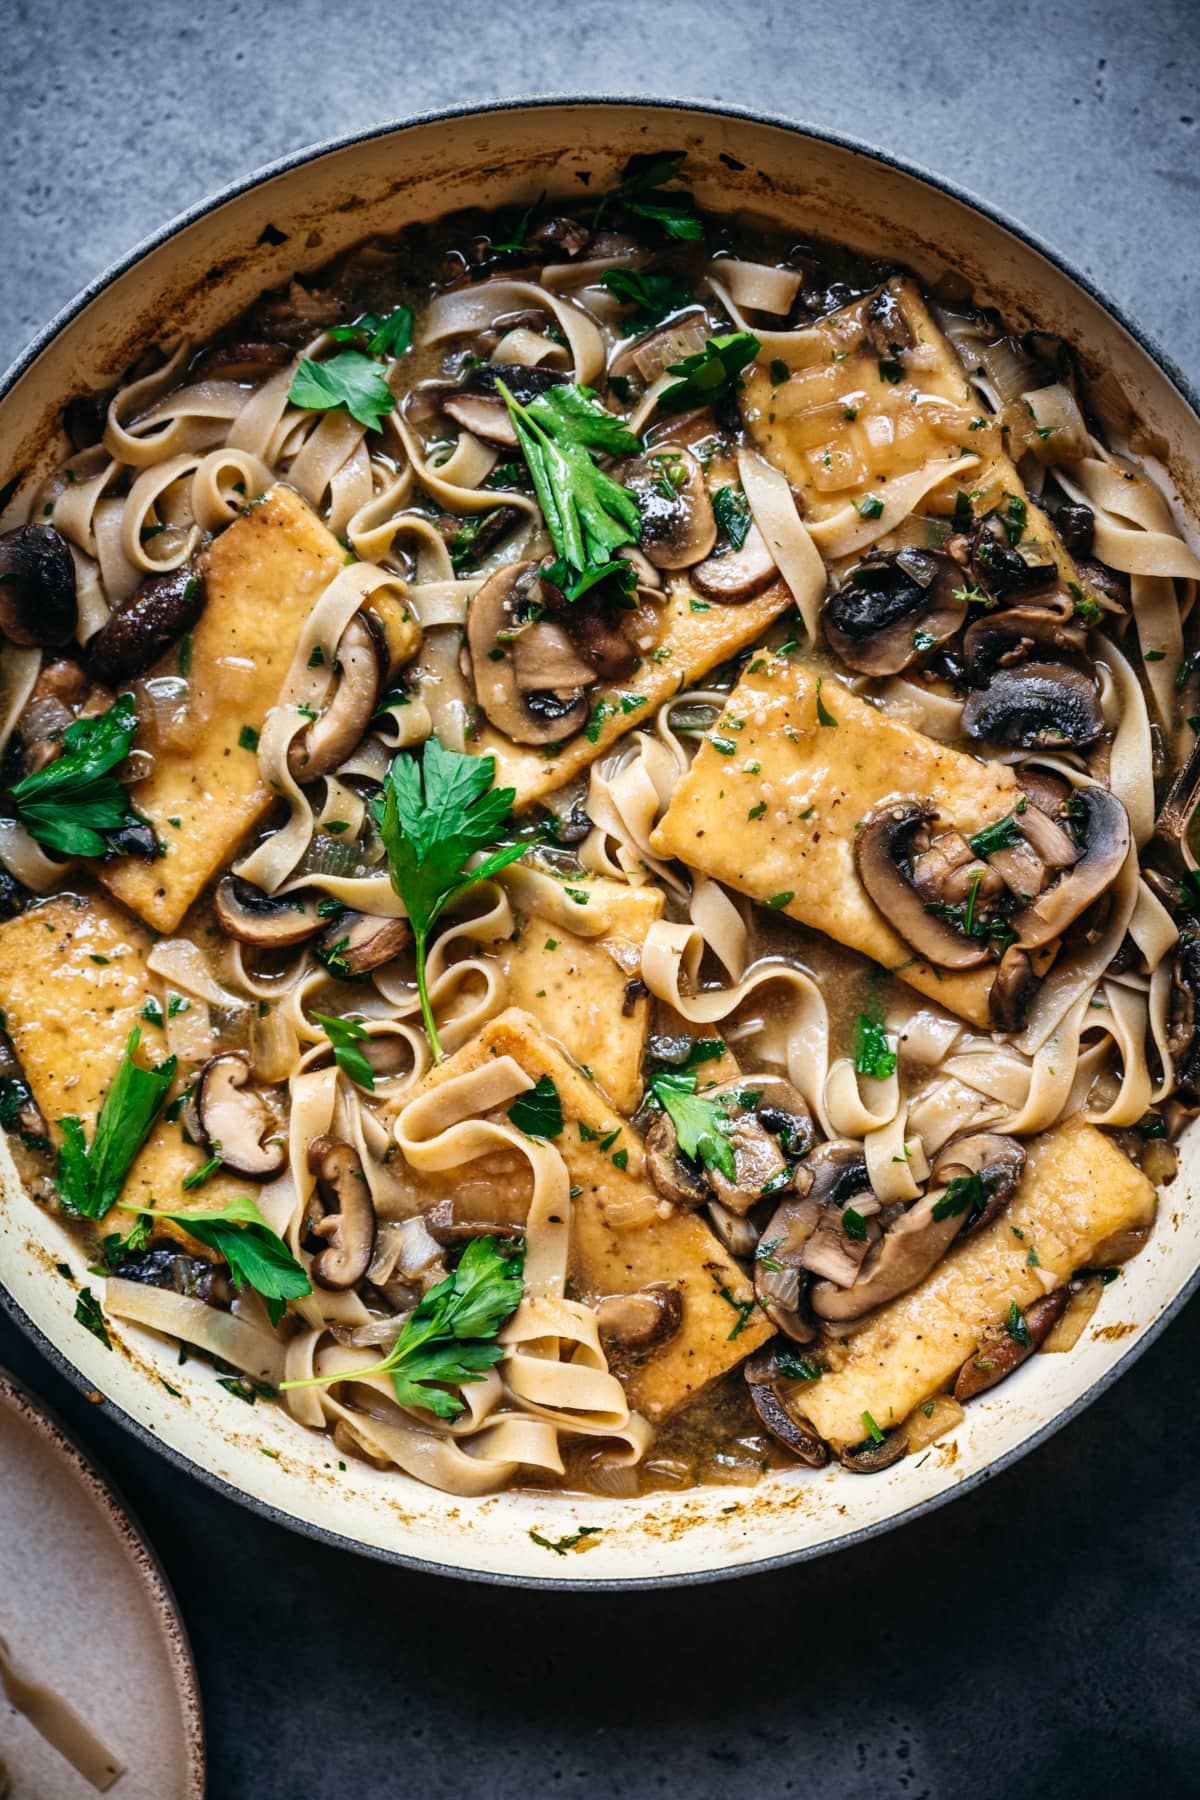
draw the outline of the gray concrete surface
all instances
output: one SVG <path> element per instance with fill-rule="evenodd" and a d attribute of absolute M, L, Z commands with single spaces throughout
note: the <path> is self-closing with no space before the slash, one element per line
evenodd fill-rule
<path fill-rule="evenodd" d="M 1013 1800 L 1032 1795 L 1175 1796 L 1197 1793 L 1194 1367 L 1200 1354 L 1200 1314 L 1194 1306 L 1116 1388 L 1039 1452 L 968 1499 L 901 1532 L 815 1566 L 711 1589 L 626 1597 L 529 1595 L 411 1576 L 308 1543 L 210 1495 L 160 1462 L 82 1398 L 2 1319 L 0 1359 L 57 1407 L 125 1487 L 160 1550 L 195 1643 L 209 1722 L 214 1800 L 542 1800 L 546 1796 L 795 1796 Z M 566 0 L 524 9 L 468 0 L 453 7 L 262 0 L 40 5 L 2 0 L 0 43 L 4 254 L 0 266 L 0 360 L 6 360 L 56 307 L 134 240 L 229 177 L 324 135 L 464 98 L 586 90 L 694 95 L 761 107 L 851 132 L 946 173 L 1034 227 L 1101 282 L 1198 379 L 1197 239 L 1200 8 L 1191 0 L 1048 5 L 898 1 L 850 8 L 775 0 L 639 5 L 623 0 Z"/>

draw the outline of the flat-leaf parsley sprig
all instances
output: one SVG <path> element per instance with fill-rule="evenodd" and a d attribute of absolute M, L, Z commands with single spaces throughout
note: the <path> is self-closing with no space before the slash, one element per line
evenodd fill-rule
<path fill-rule="evenodd" d="M 222 1206 L 179 1211 L 150 1207 L 129 1207 L 142 1221 L 170 1220 L 221 1256 L 228 1266 L 234 1287 L 249 1285 L 265 1299 L 272 1325 L 280 1323 L 287 1300 L 305 1297 L 313 1291 L 308 1277 L 281 1237 L 269 1226 L 251 1197 L 239 1195 Z"/>
<path fill-rule="evenodd" d="M 524 1246 L 509 1246 L 505 1240 L 483 1237 L 469 1243 L 454 1273 L 427 1293 L 406 1322 L 387 1357 L 362 1369 L 282 1383 L 284 1389 L 322 1385 L 379 1374 L 390 1375 L 398 1405 L 423 1408 L 447 1420 L 464 1411 L 464 1402 L 450 1390 L 480 1380 L 499 1361 L 504 1351 L 495 1337 L 523 1298 Z"/>
<path fill-rule="evenodd" d="M 129 1168 L 145 1142 L 165 1102 L 177 1068 L 174 1055 L 149 1070 L 132 1060 L 140 1042 L 140 1027 L 132 1029 L 116 1073 L 98 1113 L 89 1147 L 80 1118 L 71 1114 L 61 1119 L 62 1137 L 56 1185 L 63 1203 L 74 1214 L 102 1221 L 120 1196 Z"/>
<path fill-rule="evenodd" d="M 413 932 L 417 985 L 422 1017 L 435 1061 L 443 1055 L 428 991 L 427 954 L 430 932 L 450 901 L 521 857 L 528 843 L 504 845 L 473 868 L 466 866 L 471 857 L 495 845 L 507 826 L 515 789 L 494 789 L 495 757 L 463 754 L 443 747 L 435 736 L 425 743 L 422 756 L 402 751 L 394 758 L 373 808 L 381 832 L 393 888 L 403 903 Z"/>
<path fill-rule="evenodd" d="M 109 847 L 105 834 L 144 822 L 112 771 L 128 756 L 138 724 L 132 696 L 124 694 L 104 714 L 75 720 L 64 732 L 62 754 L 49 765 L 17 782 L 11 790 L 21 820 L 32 837 L 51 850 L 65 856 L 102 856 Z"/>

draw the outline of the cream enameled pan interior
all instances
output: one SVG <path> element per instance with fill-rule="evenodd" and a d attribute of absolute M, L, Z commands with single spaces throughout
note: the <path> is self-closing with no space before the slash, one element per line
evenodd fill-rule
<path fill-rule="evenodd" d="M 962 201 L 860 151 L 787 128 L 682 106 L 566 102 L 477 113 L 399 128 L 291 165 L 204 212 L 143 253 L 66 321 L 0 400 L 0 476 L 50 459 L 60 407 L 72 393 L 109 384 L 144 344 L 166 330 L 204 337 L 266 288 L 364 236 L 475 203 L 489 207 L 578 192 L 582 176 L 599 187 L 635 149 L 687 148 L 689 182 L 705 207 L 766 212 L 797 229 L 907 260 L 928 278 L 953 269 L 1016 324 L 1038 324 L 1078 342 L 1117 376 L 1135 410 L 1163 436 L 1173 479 L 1194 520 L 1200 510 L 1200 423 L 1158 365 L 1108 313 L 1038 251 Z M 107 1351 L 73 1319 L 76 1289 L 54 1267 L 64 1261 L 86 1282 L 78 1246 L 47 1211 L 23 1193 L 1 1145 L 0 1282 L 18 1311 L 77 1372 L 171 1453 L 287 1520 L 398 1558 L 523 1581 L 615 1583 L 713 1575 L 816 1552 L 946 1497 L 996 1462 L 1017 1454 L 1105 1383 L 1177 1302 L 1200 1264 L 1200 1217 L 1186 1205 L 1200 1158 L 1195 1140 L 1162 1204 L 1153 1241 L 1110 1288 L 1074 1353 L 1036 1359 L 980 1402 L 948 1443 L 874 1477 L 805 1469 L 747 1490 L 719 1487 L 625 1503 L 517 1493 L 466 1502 L 353 1462 L 343 1470 L 330 1441 L 294 1426 L 278 1408 L 235 1403 L 198 1362 L 178 1368 L 174 1349 L 141 1333 Z M 561 1558 L 532 1542 L 531 1530 L 556 1539 L 583 1523 L 600 1527 L 583 1552 Z"/>

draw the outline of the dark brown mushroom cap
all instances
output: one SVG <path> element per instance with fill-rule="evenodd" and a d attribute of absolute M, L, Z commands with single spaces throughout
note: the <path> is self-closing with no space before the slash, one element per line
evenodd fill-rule
<path fill-rule="evenodd" d="M 88 642 L 84 655 L 93 678 L 114 686 L 145 673 L 199 619 L 206 601 L 205 577 L 201 571 L 186 564 L 178 569 L 146 579 Z"/>
<path fill-rule="evenodd" d="M 678 1287 L 662 1283 L 641 1290 L 603 1297 L 594 1307 L 600 1338 L 626 1354 L 659 1348 L 677 1335 L 682 1323 L 684 1306 L 682 1293 Z"/>
<path fill-rule="evenodd" d="M 380 642 L 367 619 L 360 613 L 352 617 L 342 632 L 335 650 L 333 684 L 317 719 L 290 741 L 287 758 L 288 771 L 297 782 L 310 782 L 338 767 L 357 747 L 365 735 L 375 711 L 382 683 L 382 658 Z"/>
<path fill-rule="evenodd" d="M 1061 663 L 1030 661 L 997 670 L 985 688 L 971 692 L 963 707 L 962 726 L 967 737 L 992 744 L 1024 748 L 1087 747 L 1103 733 L 1104 722 L 1095 681 L 1081 669 Z"/>
<path fill-rule="evenodd" d="M 880 1441 L 870 1437 L 856 1446 L 838 1446 L 837 1451 L 838 1461 L 848 1470 L 857 1474 L 871 1474 L 880 1472 L 902 1459 L 908 1452 L 906 1435 L 901 1429 L 884 1434 Z"/>
<path fill-rule="evenodd" d="M 963 638 L 963 657 L 968 676 L 974 685 L 981 685 L 998 668 L 1034 658 L 1039 661 L 1081 657 L 1086 648 L 1087 628 L 1076 618 L 1071 597 L 1056 593 L 998 612 L 986 614 L 972 622 Z"/>
<path fill-rule="evenodd" d="M 707 597 L 729 604 L 740 604 L 762 593 L 778 576 L 777 566 L 758 527 L 751 523 L 740 548 L 726 550 L 709 556 L 692 568 L 691 577 L 694 586 Z"/>
<path fill-rule="evenodd" d="M 773 1349 L 769 1348 L 748 1360 L 744 1370 L 750 1400 L 761 1422 L 768 1431 L 803 1463 L 811 1467 L 822 1467 L 830 1460 L 828 1447 L 805 1421 L 791 1410 L 785 1397 L 797 1391 L 797 1384 L 790 1381 L 781 1371 Z"/>
<path fill-rule="evenodd" d="M 1018 945 L 1025 949 L 1039 948 L 1059 937 L 1117 878 L 1129 852 L 1131 837 L 1128 816 L 1120 799 L 1106 788 L 1078 788 L 1071 802 L 1076 818 L 1077 835 L 1082 838 L 1082 856 L 1060 878 L 1012 916 L 1010 923 Z"/>
<path fill-rule="evenodd" d="M 978 1176 L 983 1198 L 982 1207 L 968 1205 L 957 1213 L 962 1222 L 961 1236 L 966 1237 L 986 1226 L 1005 1209 L 1013 1197 L 1024 1171 L 1026 1154 L 1019 1140 L 1006 1134 L 984 1131 L 965 1134 L 945 1145 L 934 1160 L 927 1191 L 942 1193 L 958 1178 Z"/>
<path fill-rule="evenodd" d="M 77 619 L 76 569 L 66 539 L 49 523 L 23 525 L 0 535 L 0 633 L 13 642 L 29 646 L 58 647 L 68 643 L 75 634 Z"/>
<path fill-rule="evenodd" d="M 962 970 L 978 967 L 988 960 L 987 943 L 965 936 L 932 912 L 911 881 L 909 871 L 914 838 L 936 815 L 933 808 L 922 800 L 906 799 L 884 803 L 869 812 L 855 840 L 855 865 L 864 889 L 889 924 L 917 953 L 940 967 Z"/>
<path fill-rule="evenodd" d="M 212 1156 L 219 1156 L 224 1165 L 240 1176 L 262 1182 L 281 1173 L 287 1162 L 287 1147 L 281 1136 L 266 1144 L 262 1141 L 276 1126 L 262 1095 L 250 1087 L 250 1066 L 244 1055 L 228 1051 L 210 1059 L 203 1067 L 196 1091 L 196 1112 L 205 1144 Z"/>
<path fill-rule="evenodd" d="M 315 1282 L 326 1290 L 339 1291 L 351 1288 L 367 1274 L 374 1248 L 377 1221 L 374 1206 L 359 1154 L 351 1145 L 325 1135 L 310 1142 L 307 1155 L 309 1169 L 317 1177 L 317 1196 L 325 1213 L 310 1226 L 315 1235 L 327 1240 L 327 1246 L 314 1257 L 310 1271 Z"/>
<path fill-rule="evenodd" d="M 293 353 L 286 344 L 268 341 L 238 341 L 231 344 L 213 347 L 200 353 L 189 370 L 189 379 L 196 381 L 215 379 L 237 381 L 255 380 L 273 370 L 285 367 L 291 362 Z"/>
<path fill-rule="evenodd" d="M 953 1388 L 953 1398 L 962 1404 L 995 1386 L 1036 1352 L 1066 1310 L 1069 1297 L 1068 1288 L 1062 1287 L 1034 1301 L 1024 1310 L 1023 1319 L 1028 1342 L 1022 1343 L 1008 1332 L 986 1340 L 960 1369 Z"/>
<path fill-rule="evenodd" d="M 1050 548 L 1031 538 L 1013 546 L 1003 523 L 995 516 L 991 515 L 979 521 L 973 531 L 969 566 L 972 577 L 990 593 L 998 597 L 1048 586 L 1057 576 L 1057 566 Z"/>
<path fill-rule="evenodd" d="M 900 672 L 920 656 L 956 633 L 967 614 L 967 603 L 961 594 L 963 575 L 960 566 L 945 552 L 909 548 L 873 554 L 855 567 L 823 604 L 822 619 L 827 639 L 841 660 L 856 671 L 878 677 Z"/>
<path fill-rule="evenodd" d="M 596 674 L 575 649 L 562 626 L 544 616 L 550 607 L 541 570 L 533 560 L 505 565 L 488 578 L 472 598 L 468 609 L 467 638 L 476 698 L 491 724 L 514 743 L 541 745 L 568 738 L 582 727 L 589 714 L 588 689 Z"/>
<path fill-rule="evenodd" d="M 1002 956 L 988 995 L 989 1013 L 993 1025 L 1000 1031 L 1017 1032 L 1022 1029 L 1029 1006 L 1040 984 L 1027 951 L 1015 945 L 1010 945 Z"/>
<path fill-rule="evenodd" d="M 332 973 L 350 978 L 367 973 L 391 961 L 412 943 L 412 931 L 407 919 L 377 916 L 348 910 L 337 916 L 329 923 L 315 947 L 316 954 Z"/>
<path fill-rule="evenodd" d="M 645 1136 L 646 1171 L 656 1191 L 677 1206 L 691 1210 L 706 1204 L 713 1196 L 702 1168 L 680 1151 L 675 1126 L 666 1112 L 657 1117 Z"/>
<path fill-rule="evenodd" d="M 473 367 L 457 391 L 493 396 L 501 400 L 496 383 L 500 381 L 520 404 L 527 404 L 548 390 L 567 381 L 569 376 L 563 371 L 543 366 L 484 362 Z M 545 322 L 538 313 L 530 319 L 530 323 L 540 325 Z"/>
<path fill-rule="evenodd" d="M 213 902 L 215 915 L 223 931 L 235 940 L 263 949 L 288 948 L 305 942 L 322 929 L 318 894 L 299 892 L 272 896 L 239 877 L 226 874 L 216 889 Z"/>
<path fill-rule="evenodd" d="M 913 333 L 896 294 L 890 285 L 885 285 L 872 295 L 865 310 L 865 334 L 880 359 L 896 358 L 913 345 Z"/>
<path fill-rule="evenodd" d="M 691 567 L 709 557 L 716 543 L 717 527 L 702 468 L 692 451 L 680 443 L 664 443 L 621 465 L 618 478 L 635 494 L 641 516 L 640 548 L 654 567 L 672 570 Z"/>

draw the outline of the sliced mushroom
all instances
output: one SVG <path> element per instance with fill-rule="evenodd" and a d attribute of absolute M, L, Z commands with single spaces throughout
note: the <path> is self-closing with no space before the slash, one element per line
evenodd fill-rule
<path fill-rule="evenodd" d="M 344 628 L 335 650 L 336 671 L 331 692 L 317 719 L 291 741 L 287 757 L 288 771 L 297 782 L 310 782 L 338 767 L 357 747 L 367 730 L 378 701 L 381 683 L 381 661 L 378 641 L 366 619 L 357 613 Z"/>
<path fill-rule="evenodd" d="M 241 341 L 207 350 L 197 357 L 189 372 L 190 378 L 195 381 L 217 379 L 236 382 L 255 380 L 275 369 L 286 367 L 292 360 L 292 351 L 285 344 L 266 341 Z"/>
<path fill-rule="evenodd" d="M 962 725 L 967 737 L 992 744 L 1024 748 L 1087 747 L 1103 733 L 1104 722 L 1095 681 L 1081 669 L 1058 663 L 1028 661 L 997 670 L 986 687 L 970 694 L 962 710 Z"/>
<path fill-rule="evenodd" d="M 1190 836 L 1200 798 L 1200 737 L 1198 737 L 1169 789 L 1158 815 L 1155 827 L 1155 838 L 1166 846 L 1185 867 L 1196 868 L 1196 859 L 1190 843 Z"/>
<path fill-rule="evenodd" d="M 936 812 L 925 801 L 905 800 L 882 804 L 866 816 L 855 842 L 855 861 L 860 880 L 881 914 L 918 954 L 941 967 L 963 970 L 980 966 L 989 959 L 986 942 L 965 936 L 927 908 L 934 903 L 923 898 L 912 881 L 911 861 Z"/>
<path fill-rule="evenodd" d="M 327 1240 L 327 1246 L 312 1259 L 311 1272 L 313 1279 L 326 1290 L 339 1291 L 351 1288 L 367 1274 L 374 1248 L 377 1217 L 359 1153 L 349 1144 L 323 1135 L 310 1142 L 307 1154 L 308 1167 L 317 1179 L 317 1193 L 325 1215 L 311 1224 L 313 1234 Z"/>
<path fill-rule="evenodd" d="M 1069 1289 L 1064 1286 L 1036 1300 L 1024 1310 L 1023 1319 L 1028 1342 L 1021 1343 L 1009 1333 L 986 1340 L 960 1370 L 953 1387 L 953 1397 L 961 1404 L 992 1388 L 1035 1353 L 1066 1310 L 1069 1299 Z"/>
<path fill-rule="evenodd" d="M 638 650 L 622 628 L 621 613 L 593 589 L 579 601 L 571 604 L 569 614 L 565 615 L 571 642 L 595 675 L 607 682 L 626 680 L 634 671 L 640 661 Z"/>
<path fill-rule="evenodd" d="M 227 936 L 260 949 L 288 948 L 305 942 L 322 928 L 318 894 L 298 892 L 272 896 L 239 877 L 228 875 L 221 880 L 214 894 L 214 911 L 218 922 Z"/>
<path fill-rule="evenodd" d="M 500 396 L 456 390 L 442 398 L 441 410 L 474 435 L 487 442 L 509 449 L 517 449 L 518 439 L 506 405 Z"/>
<path fill-rule="evenodd" d="M 879 358 L 885 359 L 899 356 L 914 343 L 913 333 L 896 294 L 890 286 L 883 286 L 871 297 L 865 310 L 865 327 L 867 337 Z"/>
<path fill-rule="evenodd" d="M 763 1426 L 802 1462 L 811 1467 L 823 1467 L 829 1460 L 828 1447 L 807 1424 L 791 1410 L 784 1396 L 795 1392 L 795 1386 L 781 1370 L 774 1350 L 768 1349 L 748 1361 L 744 1369 L 750 1400 Z"/>
<path fill-rule="evenodd" d="M 716 542 L 717 529 L 702 467 L 690 449 L 677 443 L 665 443 L 621 466 L 621 479 L 637 498 L 642 521 L 640 547 L 653 566 L 665 569 L 689 568 L 709 557 Z"/>
<path fill-rule="evenodd" d="M 145 673 L 199 619 L 206 601 L 205 577 L 198 569 L 185 565 L 171 572 L 147 578 L 88 641 L 85 654 L 89 670 L 96 679 L 114 686 Z"/>
<path fill-rule="evenodd" d="M 1012 1196 L 1024 1165 L 1024 1152 L 1016 1140 L 992 1133 L 976 1133 L 951 1143 L 937 1156 L 927 1192 L 891 1222 L 866 1259 L 854 1284 L 846 1289 L 830 1281 L 819 1281 L 812 1289 L 811 1304 L 818 1317 L 831 1324 L 848 1324 L 919 1284 L 942 1257 L 956 1237 L 997 1213 Z"/>
<path fill-rule="evenodd" d="M 725 1136 L 733 1155 L 735 1174 L 732 1180 L 718 1168 L 701 1168 L 680 1151 L 673 1124 L 666 1113 L 655 1123 L 646 1139 L 648 1169 L 655 1186 L 678 1205 L 695 1206 L 715 1197 L 728 1210 L 743 1215 L 767 1193 L 781 1193 L 791 1186 L 794 1178 L 790 1160 L 804 1155 L 812 1142 L 812 1121 L 803 1098 L 784 1078 L 769 1076 L 744 1076 L 703 1090 L 703 1099 L 719 1104 L 728 1122 Z"/>
<path fill-rule="evenodd" d="M 625 1353 L 642 1352 L 660 1347 L 678 1334 L 683 1319 L 683 1297 L 678 1287 L 661 1283 L 644 1289 L 605 1297 L 596 1304 L 595 1311 L 600 1338 Z"/>
<path fill-rule="evenodd" d="M 1004 951 L 988 994 L 989 1012 L 993 1025 L 1000 1031 L 1016 1033 L 1022 1029 L 1029 1006 L 1040 984 L 1027 951 L 1012 944 Z"/>
<path fill-rule="evenodd" d="M 287 1148 L 281 1135 L 264 1142 L 267 1132 L 275 1132 L 275 1123 L 262 1095 L 248 1086 L 251 1072 L 247 1059 L 238 1052 L 226 1052 L 210 1059 L 203 1067 L 196 1092 L 196 1109 L 203 1140 L 211 1155 L 218 1156 L 231 1171 L 248 1179 L 263 1181 L 279 1175 L 287 1163 Z"/>
<path fill-rule="evenodd" d="M 322 934 L 315 948 L 318 957 L 332 973 L 351 978 L 370 972 L 395 958 L 412 943 L 412 931 L 407 919 L 377 916 L 348 910 L 335 917 Z"/>
<path fill-rule="evenodd" d="M 803 1262 L 804 1252 L 820 1220 L 821 1210 L 819 1203 L 806 1194 L 791 1194 L 782 1202 L 761 1234 L 754 1267 L 754 1284 L 758 1304 L 779 1330 L 796 1343 L 810 1343 L 817 1335 L 807 1302 L 810 1278 Z"/>
<path fill-rule="evenodd" d="M 66 644 L 74 636 L 77 620 L 76 570 L 66 539 L 50 524 L 26 524 L 0 535 L 0 630 L 10 641 L 29 646 L 56 647 Z"/>
<path fill-rule="evenodd" d="M 1174 1080 L 1178 1089 L 1190 1094 L 1200 1091 L 1200 947 L 1200 936 L 1193 918 L 1184 922 L 1173 964 L 1168 1043 L 1173 1065 Z"/>
<path fill-rule="evenodd" d="M 968 627 L 963 640 L 964 663 L 971 681 L 979 686 L 1000 666 L 1008 667 L 1034 656 L 1041 662 L 1057 656 L 1073 657 L 1083 654 L 1086 646 L 1086 629 L 1076 618 L 1071 597 L 1057 593 L 1037 601 L 1030 600 L 1018 606 L 981 616 Z"/>
<path fill-rule="evenodd" d="M 751 522 L 740 548 L 726 550 L 708 557 L 693 568 L 691 578 L 695 587 L 708 597 L 730 604 L 738 604 L 755 597 L 766 589 L 778 576 L 777 566 L 757 526 Z"/>
<path fill-rule="evenodd" d="M 472 598 L 468 612 L 467 635 L 476 698 L 490 722 L 514 743 L 542 745 L 570 737 L 583 726 L 589 714 L 588 688 L 596 672 L 576 654 L 564 631 L 543 618 L 549 606 L 540 569 L 532 560 L 502 566 L 487 580 Z M 524 639 L 534 631 L 537 635 L 517 653 Z"/>
<path fill-rule="evenodd" d="M 963 576 L 957 561 L 943 552 L 907 548 L 892 552 L 879 552 L 860 563 L 823 605 L 822 617 L 828 642 L 844 663 L 859 672 L 876 676 L 895 674 L 958 631 L 967 613 L 967 602 L 961 595 Z"/>
<path fill-rule="evenodd" d="M 1056 939 L 1113 883 L 1125 862 L 1131 842 L 1129 819 L 1122 802 L 1109 790 L 1094 787 L 1078 789 L 1070 805 L 1078 813 L 1082 850 L 1079 860 L 1054 883 L 1012 916 L 1010 923 L 1018 945 L 1025 950 L 1041 947 Z"/>
<path fill-rule="evenodd" d="M 837 1457 L 843 1467 L 856 1474 L 870 1474 L 880 1472 L 903 1458 L 907 1453 L 907 1440 L 902 1429 L 883 1434 L 878 1439 L 870 1436 L 858 1445 L 837 1447 Z"/>
<path fill-rule="evenodd" d="M 1011 543 L 1008 529 L 996 515 L 992 514 L 979 521 L 972 532 L 970 568 L 973 577 L 992 594 L 1001 597 L 1011 593 L 1050 586 L 1058 572 L 1052 551 L 1033 538 L 1015 545 Z"/>

